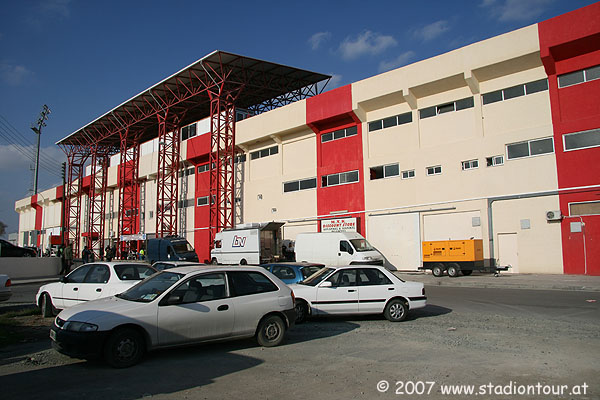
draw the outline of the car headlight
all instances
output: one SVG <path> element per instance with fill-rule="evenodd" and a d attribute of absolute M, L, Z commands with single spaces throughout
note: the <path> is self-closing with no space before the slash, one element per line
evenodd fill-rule
<path fill-rule="evenodd" d="M 80 332 L 94 332 L 98 330 L 98 326 L 96 325 L 82 322 L 72 321 L 68 321 L 63 325 L 62 329 L 69 331 Z"/>
<path fill-rule="evenodd" d="M 362 259 L 369 261 L 369 260 L 373 260 L 373 257 L 369 256 L 366 256 Z"/>

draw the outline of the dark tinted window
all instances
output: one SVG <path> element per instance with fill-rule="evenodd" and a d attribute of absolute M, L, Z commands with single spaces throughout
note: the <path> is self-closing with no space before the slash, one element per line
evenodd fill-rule
<path fill-rule="evenodd" d="M 341 252 L 345 252 L 353 255 L 354 251 L 352 247 L 349 242 L 345 241 L 340 241 L 340 250 Z"/>
<path fill-rule="evenodd" d="M 107 283 L 109 279 L 110 275 L 109 268 L 105 265 L 99 264 L 95 264 L 91 266 L 91 267 L 89 272 L 85 278 L 84 283 Z"/>
<path fill-rule="evenodd" d="M 314 188 L 316 188 L 316 178 L 311 178 L 309 179 L 308 179 L 300 181 L 300 190 Z"/>
<path fill-rule="evenodd" d="M 525 157 L 529 156 L 529 146 L 527 142 L 523 143 L 512 144 L 507 146 L 508 158 L 509 159 L 511 159 Z"/>
<path fill-rule="evenodd" d="M 372 180 L 381 179 L 384 177 L 384 173 L 383 166 L 378 166 L 376 167 L 371 167 L 370 170 L 370 179 Z"/>
<path fill-rule="evenodd" d="M 374 131 L 382 129 L 382 120 L 378 120 L 376 121 L 370 122 L 368 126 L 369 127 L 369 131 Z"/>
<path fill-rule="evenodd" d="M 324 143 L 333 140 L 333 133 L 330 132 L 330 133 L 323 134 L 321 137 L 322 143 Z"/>
<path fill-rule="evenodd" d="M 584 82 L 584 74 L 583 70 L 579 71 L 578 71 L 562 75 L 558 77 L 558 84 L 559 88 L 568 86 Z"/>
<path fill-rule="evenodd" d="M 498 90 L 498 91 L 491 92 L 489 93 L 483 94 L 483 105 L 488 104 L 496 102 L 501 101 L 503 100 L 502 95 L 502 90 Z"/>
<path fill-rule="evenodd" d="M 327 279 L 327 281 L 332 282 L 332 286 L 336 287 L 353 286 L 357 286 L 356 277 L 356 269 L 346 269 L 337 272 Z"/>
<path fill-rule="evenodd" d="M 294 279 L 296 276 L 295 272 L 292 268 L 285 266 L 274 266 L 272 270 L 272 273 L 276 276 L 281 279 Z"/>
<path fill-rule="evenodd" d="M 586 81 L 588 81 L 598 79 L 600 78 L 600 65 L 598 66 L 592 67 L 585 70 L 586 77 Z"/>
<path fill-rule="evenodd" d="M 288 192 L 295 191 L 299 190 L 299 181 L 292 181 L 294 182 L 290 182 L 284 183 L 284 192 Z"/>
<path fill-rule="evenodd" d="M 397 116 L 398 120 L 398 124 L 404 124 L 412 122 L 412 112 L 407 113 L 403 114 Z"/>
<path fill-rule="evenodd" d="M 397 125 L 397 117 L 395 116 L 391 117 L 390 117 L 383 119 L 383 127 L 385 128 L 392 127 Z"/>
<path fill-rule="evenodd" d="M 279 288 L 264 275 L 258 272 L 238 271 L 232 271 L 227 273 L 229 281 L 231 293 L 232 296 L 240 296 L 275 291 Z"/>
<path fill-rule="evenodd" d="M 335 139 L 340 139 L 345 137 L 345 130 L 341 129 L 343 130 L 338 130 L 333 133 L 333 137 L 335 141 Z"/>
<path fill-rule="evenodd" d="M 580 132 L 572 134 L 564 135 L 565 150 L 571 150 L 581 148 L 591 147 L 596 146 L 600 146 L 600 129 L 590 130 L 591 131 Z"/>
<path fill-rule="evenodd" d="M 473 97 L 469 97 L 464 99 L 458 100 L 456 102 L 456 108 L 457 112 L 459 110 L 466 109 L 474 107 L 474 101 Z"/>
<path fill-rule="evenodd" d="M 87 265 L 78 268 L 71 273 L 67 276 L 67 282 L 70 283 L 82 283 L 84 280 L 92 265 Z"/>
<path fill-rule="evenodd" d="M 530 147 L 531 155 L 536 155 L 549 153 L 553 153 L 553 142 L 552 138 L 545 138 L 547 139 L 536 140 L 530 142 Z"/>
<path fill-rule="evenodd" d="M 372 285 L 387 285 L 392 284 L 391 280 L 387 277 L 386 277 L 384 273 L 377 269 L 373 268 L 364 268 L 358 270 L 358 278 L 359 285 L 369 286 Z"/>
<path fill-rule="evenodd" d="M 521 96 L 524 96 L 525 92 L 524 91 L 524 85 L 519 85 L 510 88 L 504 89 L 504 98 L 505 100 Z"/>
<path fill-rule="evenodd" d="M 138 280 L 143 279 L 151 275 L 155 272 L 150 266 L 146 266 L 142 264 L 125 264 L 121 265 L 116 265 L 114 268 L 117 275 L 120 280 Z"/>
<path fill-rule="evenodd" d="M 346 136 L 353 136 L 357 134 L 357 126 L 353 126 L 346 129 Z"/>
<path fill-rule="evenodd" d="M 530 94 L 542 91 L 548 90 L 548 83 L 547 79 L 543 79 L 537 81 L 531 82 L 526 84 L 526 94 Z"/>
<path fill-rule="evenodd" d="M 455 109 L 455 104 L 453 103 L 448 103 L 450 104 L 446 104 L 437 106 L 437 113 L 440 114 L 441 114 L 454 111 Z"/>
<path fill-rule="evenodd" d="M 394 176 L 400 175 L 399 174 L 399 165 L 397 164 L 392 164 L 384 167 L 385 169 L 385 177 Z"/>
<path fill-rule="evenodd" d="M 434 107 L 430 107 L 419 110 L 420 116 L 421 120 L 422 119 L 434 116 L 437 114 L 435 105 Z"/>

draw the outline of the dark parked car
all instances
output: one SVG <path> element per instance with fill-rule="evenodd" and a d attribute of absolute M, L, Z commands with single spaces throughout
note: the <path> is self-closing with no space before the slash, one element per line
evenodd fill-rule
<path fill-rule="evenodd" d="M 32 249 L 16 246 L 6 240 L 0 239 L 0 257 L 36 257 L 36 251 Z"/>
<path fill-rule="evenodd" d="M 289 284 L 300 282 L 319 270 L 325 266 L 323 264 L 313 263 L 291 262 L 283 262 L 279 263 L 269 263 L 262 266 L 272 273 L 284 282 L 284 283 Z"/>

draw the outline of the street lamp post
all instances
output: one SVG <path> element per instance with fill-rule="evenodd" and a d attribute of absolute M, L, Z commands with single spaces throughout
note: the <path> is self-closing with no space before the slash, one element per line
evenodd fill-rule
<path fill-rule="evenodd" d="M 48 115 L 51 112 L 47 105 L 44 105 L 37 121 L 37 125 L 32 125 L 31 128 L 37 135 L 36 163 L 35 165 L 33 194 L 38 194 L 38 179 L 39 159 L 40 143 L 40 139 L 42 127 L 45 127 L 46 125 L 45 121 L 48 119 Z"/>

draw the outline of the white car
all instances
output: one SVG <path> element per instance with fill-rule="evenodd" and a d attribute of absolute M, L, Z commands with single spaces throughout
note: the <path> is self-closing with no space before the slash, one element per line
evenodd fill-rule
<path fill-rule="evenodd" d="M 295 321 L 294 297 L 291 289 L 264 268 L 239 266 L 199 267 L 188 266 L 164 270 L 141 282 L 120 295 L 85 303 L 63 311 L 57 316 L 50 332 L 53 347 L 61 353 L 78 358 L 93 358 L 101 356 L 111 365 L 118 368 L 131 366 L 139 362 L 146 351 L 159 348 L 217 340 L 255 337 L 260 345 L 268 347 L 280 344 L 286 331 Z"/>
<path fill-rule="evenodd" d="M 425 295 L 424 284 L 416 282 L 405 282 L 381 266 L 362 266 L 352 265 L 339 267 L 326 267 L 297 284 L 290 285 L 296 296 L 296 305 L 297 323 L 301 322 L 309 315 L 356 314 L 383 314 L 389 320 L 395 322 L 405 320 L 409 310 L 425 307 L 427 299 Z"/>
<path fill-rule="evenodd" d="M 10 298 L 12 294 L 11 287 L 11 281 L 8 275 L 2 274 L 0 274 L 0 301 L 6 301 Z"/>
<path fill-rule="evenodd" d="M 49 283 L 40 287 L 36 296 L 36 305 L 40 307 L 44 317 L 54 316 L 57 310 L 65 309 L 84 302 L 114 295 L 123 292 L 141 280 L 154 274 L 156 270 L 146 263 L 130 261 L 114 261 L 110 262 L 95 262 L 82 265 L 64 277 L 58 282 Z"/>

